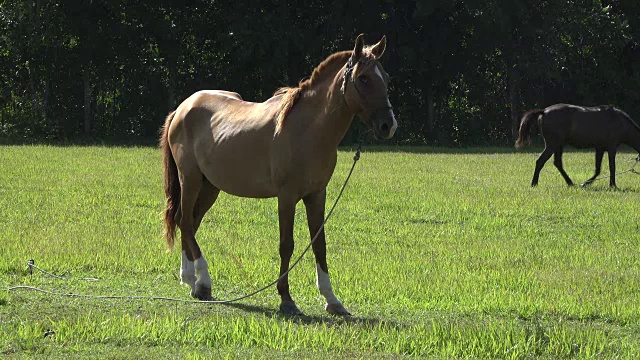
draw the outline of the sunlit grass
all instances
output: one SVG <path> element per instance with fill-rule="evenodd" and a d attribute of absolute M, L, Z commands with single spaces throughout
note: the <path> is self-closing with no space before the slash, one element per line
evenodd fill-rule
<path fill-rule="evenodd" d="M 327 229 L 329 265 L 335 292 L 355 316 L 345 319 L 325 315 L 322 300 L 315 287 L 313 257 L 309 253 L 290 277 L 292 295 L 307 316 L 292 319 L 279 316 L 277 291 L 273 288 L 235 306 L 209 305 L 143 300 L 105 300 L 58 297 L 24 291 L 0 292 L 0 352 L 6 356 L 82 356 L 219 358 L 232 357 L 382 357 L 390 355 L 513 358 L 566 357 L 633 358 L 640 355 L 640 218 L 638 214 L 640 176 L 622 174 L 617 181 L 620 191 L 610 191 L 605 179 L 586 189 L 567 187 L 551 162 L 543 169 L 538 188 L 529 187 L 537 154 L 488 149 L 464 151 L 406 148 L 366 149 Z M 165 252 L 160 220 L 163 200 L 159 151 L 152 148 L 14 146 L 0 148 L 0 286 L 29 285 L 63 293 L 164 296 L 188 300 L 188 290 L 178 284 L 179 252 Z M 209 259 L 215 298 L 228 298 L 247 293 L 277 278 L 279 261 L 276 201 L 243 199 L 222 194 L 198 233 L 199 243 Z M 576 184 L 586 180 L 593 172 L 593 153 L 565 153 L 565 168 Z M 340 152 L 339 164 L 329 187 L 328 203 L 334 200 L 351 164 L 352 151 Z M 73 277 L 97 277 L 99 282 L 63 281 L 27 271 L 26 260 L 58 274 Z M 302 203 L 296 211 L 296 257 L 309 240 Z M 618 169 L 630 168 L 633 154 L 619 154 Z"/>

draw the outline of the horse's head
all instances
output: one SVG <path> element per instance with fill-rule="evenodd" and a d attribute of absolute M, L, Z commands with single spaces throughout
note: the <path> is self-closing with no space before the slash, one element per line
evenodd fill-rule
<path fill-rule="evenodd" d="M 350 58 L 345 66 L 342 90 L 345 100 L 350 108 L 354 111 L 373 132 L 376 138 L 388 139 L 394 136 L 397 124 L 388 96 L 388 89 L 389 77 L 378 61 L 385 51 L 386 45 L 386 36 L 382 38 L 376 45 L 364 47 L 364 41 L 362 33 L 356 38 L 355 46 Z"/>

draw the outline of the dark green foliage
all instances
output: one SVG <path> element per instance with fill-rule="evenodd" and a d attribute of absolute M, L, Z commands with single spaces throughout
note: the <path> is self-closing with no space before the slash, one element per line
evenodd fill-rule
<path fill-rule="evenodd" d="M 151 3 L 127 0 L 13 0 L 0 3 L 0 137 L 21 141 L 60 140 L 144 141 L 155 137 L 165 115 L 187 96 L 200 89 L 224 89 L 239 92 L 246 100 L 264 101 L 279 87 L 293 85 L 311 74 L 313 67 L 334 51 L 350 49 L 357 33 L 365 33 L 368 44 L 377 41 L 383 34 L 388 36 L 388 48 L 383 64 L 392 77 L 391 98 L 401 125 L 395 141 L 400 144 L 471 145 L 509 145 L 520 116 L 527 109 L 565 101 L 585 105 L 614 104 L 640 119 L 640 5 L 634 0 L 514 1 L 510 0 L 468 1 L 432 0 L 370 1 L 243 1 L 225 2 L 194 0 L 185 2 L 161 1 Z M 346 142 L 357 137 L 350 133 Z"/>

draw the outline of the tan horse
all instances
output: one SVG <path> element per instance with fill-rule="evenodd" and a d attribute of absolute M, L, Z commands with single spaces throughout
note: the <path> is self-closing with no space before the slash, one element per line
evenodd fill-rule
<path fill-rule="evenodd" d="M 333 173 L 337 158 L 337 147 L 349 128 L 355 114 L 360 116 L 377 138 L 389 139 L 394 135 L 397 125 L 387 94 L 389 77 L 378 61 L 386 48 L 386 37 L 375 45 L 366 48 L 361 34 L 356 40 L 354 50 L 335 53 L 322 62 L 313 72 L 311 78 L 300 83 L 298 87 L 279 89 L 273 97 L 262 103 L 245 102 L 237 93 L 216 90 L 197 92 L 184 101 L 166 120 L 161 137 L 167 203 L 165 211 L 165 234 L 169 248 L 173 248 L 176 225 L 181 229 L 182 260 L 180 273 L 181 283 L 190 285 L 192 297 L 204 300 L 211 299 L 211 281 L 207 263 L 195 239 L 195 234 L 205 214 L 212 206 L 221 191 L 237 196 L 255 198 L 277 197 L 280 234 L 280 275 L 287 271 L 294 247 L 293 230 L 296 203 L 303 199 L 306 209 L 309 229 L 312 237 L 321 229 L 325 211 L 326 187 Z M 316 262 L 317 287 L 327 302 L 325 308 L 329 313 L 347 315 L 348 311 L 333 293 L 327 268 L 324 229 L 313 245 Z M 276 284 L 281 298 L 280 310 L 287 314 L 302 314 L 290 295 L 287 275 Z"/>

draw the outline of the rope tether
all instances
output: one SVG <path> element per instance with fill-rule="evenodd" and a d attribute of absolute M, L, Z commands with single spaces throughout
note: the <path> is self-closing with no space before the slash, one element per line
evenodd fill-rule
<path fill-rule="evenodd" d="M 245 295 L 231 299 L 225 300 L 213 300 L 207 301 L 182 299 L 156 296 L 140 296 L 118 295 L 92 295 L 54 292 L 30 286 L 19 286 L 9 287 L 7 291 L 24 290 L 30 290 L 50 295 L 82 298 L 103 299 L 128 299 L 133 300 L 138 299 L 171 301 L 187 303 L 220 304 L 231 303 L 251 297 L 269 288 L 288 275 L 291 270 L 297 265 L 312 246 L 324 228 L 325 225 L 333 213 L 349 181 L 357 162 L 360 158 L 362 142 L 361 138 L 354 156 L 351 168 L 334 203 L 320 227 L 310 242 L 296 260 L 292 264 L 289 269 L 275 280 L 259 289 Z M 69 278 L 53 274 L 35 265 L 35 261 L 31 258 L 27 263 L 31 275 L 34 268 L 49 276 L 62 280 L 73 280 Z M 91 281 L 97 281 L 100 279 L 92 278 L 78 278 L 78 280 Z"/>

